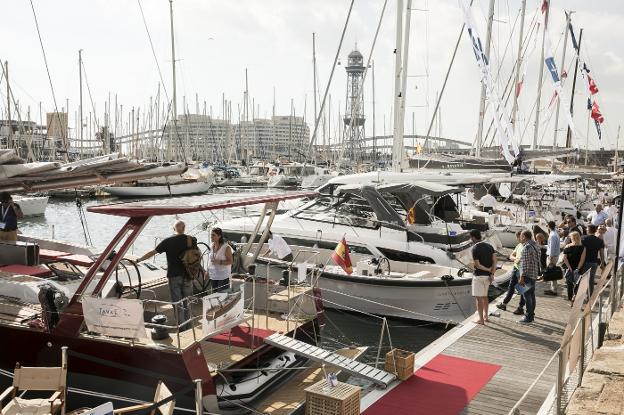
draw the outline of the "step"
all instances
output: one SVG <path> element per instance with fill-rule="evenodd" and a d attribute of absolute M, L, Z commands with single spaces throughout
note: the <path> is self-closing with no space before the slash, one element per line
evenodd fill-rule
<path fill-rule="evenodd" d="M 291 351 L 297 354 L 308 358 L 315 361 L 332 365 L 350 374 L 370 381 L 384 388 L 396 379 L 395 375 L 385 371 L 318 347 L 277 333 L 276 333 L 264 339 L 265 343 L 287 351 Z"/>

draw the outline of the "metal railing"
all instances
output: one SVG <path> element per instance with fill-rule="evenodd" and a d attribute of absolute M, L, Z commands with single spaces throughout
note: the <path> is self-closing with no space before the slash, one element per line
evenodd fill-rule
<path fill-rule="evenodd" d="M 607 279 L 615 265 L 611 260 L 600 276 L 597 286 L 598 290 L 593 293 L 590 299 L 583 307 L 578 317 L 572 322 L 568 322 L 570 330 L 566 330 L 569 334 L 564 338 L 559 348 L 553 353 L 548 362 L 523 395 L 509 411 L 508 415 L 518 415 L 535 412 L 526 410 L 525 401 L 529 398 L 538 384 L 542 387 L 551 387 L 551 391 L 539 410 L 539 414 L 563 415 L 575 391 L 581 385 L 584 373 L 596 350 L 601 343 L 603 332 L 601 327 L 610 320 L 615 311 L 622 303 L 622 286 L 624 282 L 624 275 L 614 271 L 612 278 Z M 571 346 L 579 347 L 577 360 L 573 363 L 568 359 Z M 548 378 L 554 375 L 555 379 L 554 386 Z M 582 277 L 587 278 L 589 271 Z"/>

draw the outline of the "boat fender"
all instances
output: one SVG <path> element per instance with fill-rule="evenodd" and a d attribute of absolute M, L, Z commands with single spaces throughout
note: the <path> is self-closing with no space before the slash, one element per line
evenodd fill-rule
<path fill-rule="evenodd" d="M 444 275 L 440 277 L 442 281 L 444 281 L 446 282 L 454 280 L 454 277 L 451 275 L 447 275 L 449 274 L 445 275 Z"/>

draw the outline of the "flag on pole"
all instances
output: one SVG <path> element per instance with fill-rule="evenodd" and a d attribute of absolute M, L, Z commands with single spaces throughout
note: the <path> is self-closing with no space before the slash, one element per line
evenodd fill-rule
<path fill-rule="evenodd" d="M 580 53 L 579 49 L 579 45 L 575 35 L 571 21 L 571 19 L 568 24 L 568 28 L 569 30 L 572 43 L 577 55 Z M 567 16 L 567 11 L 566 14 Z"/>
<path fill-rule="evenodd" d="M 343 236 L 342 240 L 338 244 L 335 249 L 332 255 L 332 260 L 338 265 L 349 275 L 351 275 L 353 271 L 352 264 L 350 259 L 349 250 L 345 237 Z"/>
<path fill-rule="evenodd" d="M 416 221 L 416 211 L 415 206 L 413 206 L 408 210 L 407 219 L 407 223 L 410 224 L 414 224 Z"/>
<path fill-rule="evenodd" d="M 594 95 L 599 92 L 599 90 L 596 84 L 594 79 L 588 74 L 587 73 L 587 78 L 588 82 L 589 90 L 592 95 Z"/>
<path fill-rule="evenodd" d="M 595 120 L 598 123 L 602 123 L 604 122 L 604 118 L 600 111 L 599 104 L 595 101 L 593 101 L 591 111 L 591 118 Z"/>

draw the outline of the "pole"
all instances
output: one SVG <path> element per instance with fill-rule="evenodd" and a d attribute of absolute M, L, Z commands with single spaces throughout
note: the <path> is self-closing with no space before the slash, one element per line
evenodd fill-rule
<path fill-rule="evenodd" d="M 175 52 L 174 25 L 173 14 L 173 0 L 169 0 L 170 4 L 170 30 L 171 42 L 172 64 L 172 70 L 173 92 L 172 100 L 173 116 L 173 129 L 177 135 L 177 97 L 176 74 L 176 68 L 175 61 L 176 63 Z M 171 161 L 171 134 L 169 134 L 169 140 L 167 146 L 167 159 Z"/>
<path fill-rule="evenodd" d="M 481 88 L 480 102 L 477 135 L 476 139 L 475 154 L 476 157 L 481 157 L 481 153 L 483 130 L 484 117 L 486 102 L 485 104 L 486 96 L 486 90 L 485 83 L 482 83 Z M 486 38 L 485 53 L 486 57 L 489 61 L 490 54 L 491 38 L 494 13 L 495 0 L 490 0 L 488 14 Z"/>
<path fill-rule="evenodd" d="M 372 159 L 376 161 L 377 153 L 376 144 L 376 140 L 375 107 L 375 75 L 374 62 L 373 60 L 371 65 L 372 85 L 372 124 L 373 146 L 373 150 Z"/>
<path fill-rule="evenodd" d="M 544 5 L 546 5 L 545 15 L 543 28 L 543 32 L 540 64 L 538 86 L 537 98 L 536 105 L 536 111 L 533 142 L 531 149 L 536 149 L 538 144 L 539 129 L 540 109 L 541 94 L 542 88 L 544 68 L 544 46 L 547 28 L 548 28 L 548 21 L 550 6 L 550 1 Z"/>
<path fill-rule="evenodd" d="M 9 72 L 8 61 L 5 61 L 5 72 L 7 95 L 7 121 L 9 130 L 8 135 L 7 148 L 12 148 L 12 136 L 13 132 L 11 120 L 11 112 L 10 91 L 9 76 Z"/>
<path fill-rule="evenodd" d="M 398 128 L 400 129 L 401 147 L 400 159 L 398 161 L 401 171 L 402 171 L 404 167 L 404 121 L 405 115 L 406 93 L 406 88 L 409 50 L 411 18 L 411 10 L 412 0 L 408 0 L 405 21 L 405 26 L 403 40 L 403 53 L 402 60 L 403 58 L 402 72 L 402 83 L 401 90 L 402 96 L 400 100 L 399 123 Z"/>
<path fill-rule="evenodd" d="M 80 152 L 80 156 L 82 160 L 83 154 L 83 142 L 84 138 L 83 131 L 83 102 L 82 79 L 82 49 L 79 49 L 79 95 L 80 93 L 79 100 L 79 134 Z"/>
<path fill-rule="evenodd" d="M 524 26 L 526 7 L 526 0 L 522 0 L 521 12 L 520 29 L 518 47 L 518 52 L 516 66 L 516 70 L 514 84 L 514 89 L 516 89 L 519 82 L 520 73 L 522 64 L 522 52 L 523 38 Z M 518 94 L 514 90 L 514 96 L 511 119 L 512 126 L 515 133 L 516 129 L 516 120 L 518 108 Z"/>
<path fill-rule="evenodd" d="M 579 57 L 583 32 L 582 27 L 580 30 L 578 42 L 579 53 L 577 53 L 572 89 L 570 105 L 570 111 L 571 117 L 573 114 L 573 109 L 576 83 L 579 64 Z M 571 147 L 572 131 L 568 125 L 566 140 L 566 147 L 569 148 Z"/>
<path fill-rule="evenodd" d="M 314 31 L 312 35 L 313 58 L 313 84 L 314 106 L 314 118 L 316 121 L 317 113 L 317 71 L 316 64 L 315 41 L 315 35 Z M 327 145 L 325 141 L 325 136 L 323 136 L 323 146 Z M 314 141 L 313 145 L 316 145 L 316 137 L 314 137 Z M 316 154 L 316 151 L 313 153 Z"/>
<path fill-rule="evenodd" d="M 402 36 L 403 32 L 402 28 L 403 18 L 403 0 L 397 0 L 397 13 L 396 30 L 395 53 L 395 71 L 394 94 L 394 106 L 393 139 L 392 162 L 392 170 L 396 172 L 400 171 L 400 159 L 402 151 L 402 141 L 403 137 L 399 135 L 398 123 L 399 123 L 398 111 L 402 94 L 400 89 L 401 83 L 401 74 L 402 70 L 401 66 L 402 40 Z"/>
<path fill-rule="evenodd" d="M 568 32 L 567 27 L 569 25 L 572 11 L 566 13 L 566 28 L 564 36 L 562 58 L 560 67 L 560 71 L 563 71 L 565 67 L 565 60 L 567 48 L 567 42 L 569 30 Z M 558 124 L 559 120 L 559 114 L 561 99 L 561 97 L 557 97 L 557 100 L 555 116 L 554 134 L 553 141 L 553 150 L 555 150 L 557 145 Z"/>
<path fill-rule="evenodd" d="M 618 156 L 619 140 L 621 125 L 618 125 L 618 127 L 616 139 L 616 143 L 614 157 L 614 173 L 617 173 L 618 169 Z"/>

